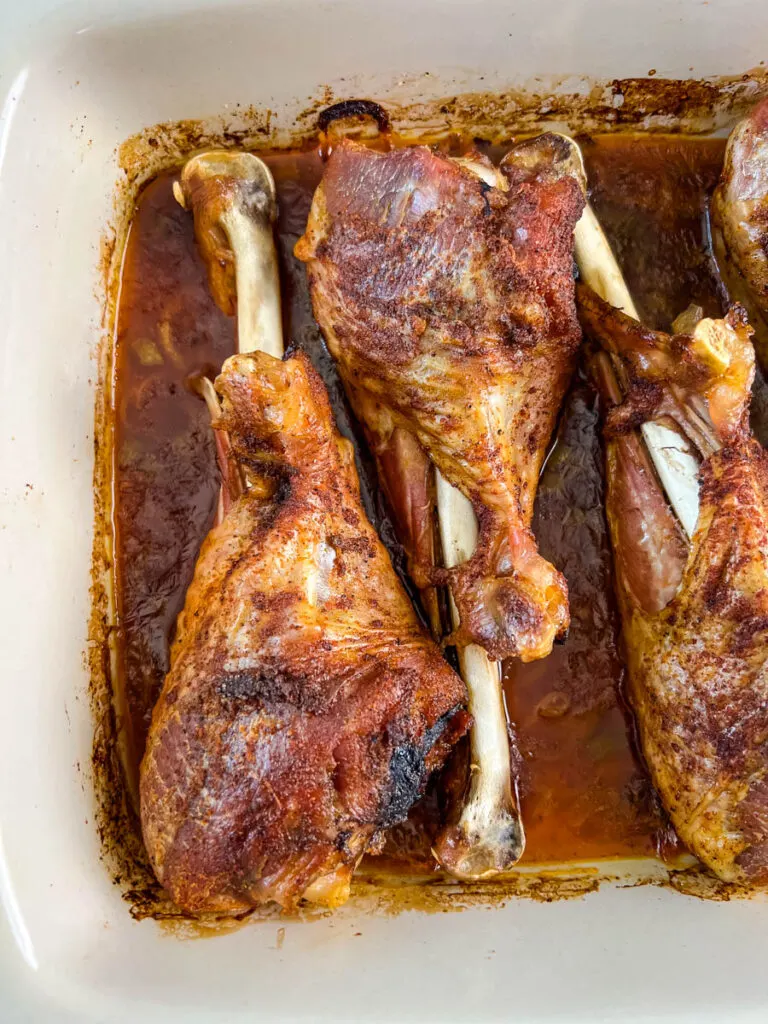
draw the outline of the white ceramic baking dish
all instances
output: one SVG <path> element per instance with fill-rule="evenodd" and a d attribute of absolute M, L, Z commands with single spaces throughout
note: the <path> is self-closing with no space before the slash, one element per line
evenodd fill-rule
<path fill-rule="evenodd" d="M 671 77 L 740 74 L 767 57 L 768 7 L 762 0 L 639 0 L 629 3 L 612 0 L 463 0 L 266 0 L 236 7 L 210 0 L 5 1 L 0 6 L 0 595 L 3 676 L 0 682 L 0 888 L 5 914 L 0 921 L 0 1021 L 50 1022 L 315 1020 L 718 1021 L 766 1021 L 765 960 L 768 947 L 768 905 L 760 902 L 705 902 L 657 888 L 604 887 L 590 897 L 547 904 L 519 899 L 493 910 L 477 907 L 454 914 L 372 914 L 356 905 L 312 922 L 258 922 L 208 941 L 182 941 L 153 921 L 135 922 L 101 860 L 88 767 L 93 737 L 87 662 L 93 510 L 93 416 L 103 301 L 98 245 L 113 214 L 119 142 L 151 124 L 225 113 L 237 103 L 271 107 L 283 127 L 327 84 L 339 94 L 412 99 L 529 83 L 537 75 L 579 91 L 590 80 L 656 74 Z"/>

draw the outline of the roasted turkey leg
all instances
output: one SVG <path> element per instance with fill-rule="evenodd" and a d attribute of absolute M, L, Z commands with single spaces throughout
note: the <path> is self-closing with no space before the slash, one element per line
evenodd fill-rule
<path fill-rule="evenodd" d="M 401 819 L 468 723 L 464 687 L 422 630 L 384 550 L 362 511 L 350 445 L 336 433 L 324 386 L 304 356 L 282 362 L 261 350 L 229 359 L 214 389 L 206 380 L 200 388 L 212 412 L 222 475 L 221 519 L 204 544 L 177 629 L 169 673 L 154 715 L 141 775 L 141 811 L 146 846 L 158 878 L 186 910 L 236 912 L 273 899 L 287 908 L 303 897 L 332 907 L 347 898 L 352 871 L 366 849 L 375 847 L 383 829 Z M 228 312 L 238 311 L 238 348 L 282 351 L 276 259 L 272 234 L 275 189 L 265 164 L 248 154 L 207 153 L 186 164 L 178 197 L 194 211 L 196 232 L 217 302 Z"/>
<path fill-rule="evenodd" d="M 455 640 L 482 645 L 493 658 L 520 656 L 524 661 L 544 656 L 568 624 L 566 587 L 562 576 L 539 555 L 530 528 L 537 479 L 562 396 L 572 371 L 579 337 L 573 300 L 572 266 L 573 228 L 583 205 L 582 190 L 570 174 L 553 174 L 550 168 L 518 169 L 512 155 L 502 169 L 514 185 L 506 190 L 487 184 L 471 165 L 450 160 L 422 146 L 381 153 L 344 139 L 334 146 L 296 254 L 307 262 L 315 313 L 338 365 L 357 415 L 382 446 L 398 427 L 412 433 L 445 479 L 471 500 L 479 521 L 478 545 L 470 560 L 446 571 L 423 569 L 436 580 L 449 582 L 461 619 Z"/>
<path fill-rule="evenodd" d="M 261 350 L 279 358 L 283 353 L 279 273 L 273 231 L 277 213 L 275 186 L 271 173 L 265 163 L 255 155 L 238 151 L 212 150 L 193 157 L 184 165 L 180 181 L 175 183 L 174 194 L 181 205 L 191 210 L 195 220 L 195 233 L 200 253 L 207 268 L 210 288 L 217 305 L 228 315 L 238 314 L 238 352 Z"/>
<path fill-rule="evenodd" d="M 469 791 L 457 822 L 443 833 L 436 851 L 442 863 L 460 877 L 482 877 L 510 866 L 521 852 L 523 839 L 510 784 L 508 744 L 498 668 L 481 648 L 494 658 L 517 654 L 525 660 L 545 655 L 569 623 L 564 578 L 538 555 L 530 527 L 537 477 L 578 344 L 571 275 L 572 227 L 582 205 L 581 189 L 570 173 L 560 174 L 549 154 L 524 150 L 531 159 L 511 155 L 500 172 L 476 153 L 455 161 L 421 147 L 380 153 L 348 141 L 335 142 L 297 255 L 307 261 L 315 311 L 359 418 L 365 423 L 376 453 L 388 450 L 398 432 L 407 431 L 436 466 L 437 501 L 445 571 L 423 564 L 410 544 L 411 568 L 419 584 L 450 582 L 456 616 L 456 641 L 475 719 Z M 409 489 L 406 474 L 399 486 Z"/>
<path fill-rule="evenodd" d="M 754 340 L 763 369 L 768 369 L 768 99 L 764 99 L 734 129 L 729 137 L 721 179 L 713 197 L 712 210 L 713 243 L 721 272 L 732 297 L 746 306 L 755 330 Z"/>
<path fill-rule="evenodd" d="M 227 432 L 233 456 L 261 485 L 246 489 L 205 541 L 177 628 L 169 672 L 154 713 L 140 778 L 143 833 L 155 874 L 180 906 L 189 911 L 237 912 L 271 900 L 290 908 L 302 897 L 333 907 L 347 899 L 352 872 L 365 850 L 375 848 L 383 830 L 404 818 L 467 725 L 465 687 L 420 625 L 382 545 L 362 509 L 351 446 L 336 433 L 324 385 L 303 354 L 285 361 L 258 352 L 229 359 L 215 385 L 224 407 L 216 428 Z"/>
<path fill-rule="evenodd" d="M 698 460 L 683 436 L 660 420 L 646 420 L 641 424 L 640 429 L 649 456 L 685 531 L 691 537 L 698 515 Z M 605 234 L 589 202 L 586 202 L 581 216 L 574 230 L 575 253 L 581 281 L 589 286 L 598 296 L 634 319 L 638 319 L 638 313 Z M 570 165 L 581 184 L 586 197 L 587 183 L 583 159 L 580 148 L 572 137 L 557 135 L 560 142 L 560 160 Z"/>
<path fill-rule="evenodd" d="M 642 749 L 656 787 L 680 837 L 698 858 L 724 880 L 752 885 L 768 883 L 768 456 L 749 433 L 748 410 L 755 358 L 744 313 L 735 307 L 725 320 L 702 320 L 689 335 L 670 336 L 648 331 L 582 286 L 578 294 L 584 331 L 604 349 L 592 359 L 593 371 L 608 409 L 606 421 L 607 505 L 627 660 L 630 701 L 637 719 Z M 668 505 L 638 427 L 655 418 L 664 418 L 695 445 L 701 458 L 698 520 L 690 542 Z"/>

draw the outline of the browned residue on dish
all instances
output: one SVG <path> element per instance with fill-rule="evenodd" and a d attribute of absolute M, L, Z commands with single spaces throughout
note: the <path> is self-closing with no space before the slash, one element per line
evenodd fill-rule
<path fill-rule="evenodd" d="M 102 301 L 102 340 L 98 354 L 99 373 L 94 416 L 94 535 L 91 576 L 91 611 L 88 634 L 89 696 L 94 724 L 94 733 L 91 762 L 91 776 L 96 798 L 96 824 L 102 848 L 102 857 L 115 883 L 121 887 L 124 897 L 138 886 L 144 894 L 160 889 L 151 877 L 135 815 L 128 799 L 120 747 L 118 688 L 114 686 L 117 656 L 116 640 L 119 628 L 114 601 L 114 536 L 112 528 L 113 500 L 114 419 L 113 342 L 118 303 L 122 257 L 131 221 L 134 192 L 126 181 L 120 181 L 116 187 L 113 204 L 116 218 L 101 238 L 98 271 L 99 288 Z"/>
<path fill-rule="evenodd" d="M 239 108 L 226 117 L 209 120 L 190 120 L 150 127 L 125 141 L 117 154 L 120 176 L 115 190 L 114 223 L 105 233 L 100 256 L 103 306 L 103 337 L 99 353 L 99 377 L 95 413 L 95 519 L 88 657 L 91 678 L 90 695 L 94 724 L 92 774 L 98 807 L 97 822 L 105 862 L 136 918 L 152 917 L 169 922 L 168 927 L 206 933 L 235 927 L 240 921 L 190 922 L 168 903 L 148 867 L 135 816 L 127 796 L 120 753 L 120 721 L 123 711 L 115 701 L 116 643 L 120 626 L 114 610 L 113 497 L 113 351 L 121 261 L 139 189 L 159 171 L 179 166 L 191 151 L 213 146 L 249 148 L 302 148 L 314 144 L 317 112 L 340 97 L 326 87 L 300 111 L 291 130 L 281 129 L 273 112 L 253 107 Z M 659 79 L 628 79 L 594 83 L 576 93 L 545 87 L 494 94 L 468 93 L 422 103 L 393 103 L 382 97 L 398 134 L 405 141 L 433 141 L 457 133 L 494 143 L 550 125 L 566 123 L 573 133 L 636 131 L 702 133 L 724 128 L 768 91 L 768 72 L 761 68 L 744 75 L 713 80 L 672 82 Z M 547 900 L 584 895 L 609 876 L 599 872 L 584 874 L 576 865 L 569 873 L 546 872 L 505 881 L 459 887 L 432 876 L 427 883 L 358 879 L 353 889 L 353 905 L 389 914 L 412 908 L 440 912 L 481 904 L 499 904 L 518 896 Z M 671 872 L 667 884 L 688 894 L 718 899 L 744 894 L 714 883 L 701 872 Z"/>
<path fill-rule="evenodd" d="M 342 911 L 344 916 L 384 914 L 395 916 L 407 911 L 438 913 L 455 913 L 473 907 L 502 905 L 512 899 L 523 897 L 543 902 L 565 899 L 578 899 L 597 891 L 602 882 L 615 881 L 615 877 L 587 871 L 569 870 L 511 877 L 484 882 L 459 883 L 442 879 L 429 881 L 405 876 L 401 878 L 387 874 L 356 877 L 353 883 L 351 898 Z M 258 908 L 232 918 L 203 915 L 194 920 L 166 906 L 148 913 L 133 913 L 138 920 L 148 916 L 160 921 L 166 934 L 188 939 L 232 932 L 248 922 L 266 923 L 278 921 L 317 921 L 333 916 L 333 912 L 307 904 L 297 911 L 282 914 L 274 907 Z"/>
<path fill-rule="evenodd" d="M 535 874 L 523 874 L 490 881 L 459 884 L 436 877 L 430 880 L 424 878 L 371 873 L 354 879 L 350 902 L 338 913 L 346 919 L 354 915 L 381 915 L 396 916 L 407 911 L 435 913 L 456 913 L 470 908 L 503 906 L 513 899 L 524 898 L 546 903 L 566 899 L 580 899 L 597 892 L 602 884 L 613 884 L 623 888 L 651 885 L 668 888 L 692 897 L 723 902 L 754 896 L 749 891 L 725 884 L 698 866 L 671 871 L 665 879 L 623 879 L 620 873 L 576 866 L 570 869 L 543 871 Z M 137 921 L 149 917 L 159 922 L 164 932 L 171 937 L 189 940 L 231 933 L 248 924 L 268 925 L 280 922 L 314 922 L 334 916 L 334 912 L 307 905 L 290 914 L 281 913 L 276 907 L 258 908 L 234 917 L 206 915 L 191 920 L 170 903 L 160 903 L 154 909 L 132 910 Z"/>
<path fill-rule="evenodd" d="M 525 89 L 512 89 L 500 93 L 464 92 L 422 102 L 395 102 L 382 98 L 396 133 L 408 141 L 433 141 L 454 132 L 492 143 L 540 130 L 554 122 L 568 124 L 572 133 L 621 130 L 705 133 L 724 128 L 768 91 L 768 70 L 759 66 L 741 75 L 707 79 L 671 80 L 651 78 L 631 78 L 592 82 L 583 78 L 578 92 L 563 88 L 574 76 Z M 298 148 L 315 142 L 317 115 L 327 106 L 344 98 L 325 85 L 297 113 L 289 131 L 279 127 L 275 113 L 267 108 L 236 106 L 230 114 L 212 119 L 190 119 L 151 126 L 129 138 L 118 149 L 118 163 L 129 189 L 143 183 L 159 171 L 179 164 L 193 151 L 212 147 L 269 148 Z M 409 82 L 409 92 L 418 91 L 418 79 Z"/>
<path fill-rule="evenodd" d="M 230 117 L 205 121 L 189 119 L 151 126 L 125 140 L 118 149 L 118 165 L 126 176 L 127 182 L 135 186 L 142 184 L 161 170 L 181 164 L 191 152 L 209 148 L 241 148 L 252 149 L 267 145 L 274 146 L 273 115 L 269 109 L 259 109 L 253 106 L 242 107 L 238 105 Z"/>
<path fill-rule="evenodd" d="M 437 137 L 456 131 L 490 142 L 504 141 L 515 135 L 536 131 L 553 122 L 567 123 L 574 132 L 602 132 L 618 129 L 696 133 L 710 132 L 721 128 L 768 90 L 768 70 L 758 67 L 743 74 L 709 79 L 674 80 L 650 78 L 633 78 L 596 81 L 580 77 L 578 91 L 568 88 L 574 77 L 534 82 L 531 88 L 506 90 L 502 92 L 464 92 L 422 102 L 384 103 L 394 128 L 399 134 L 420 139 Z M 297 141 L 314 137 L 316 116 L 325 106 L 342 98 L 326 89 L 297 115 Z"/>
<path fill-rule="evenodd" d="M 623 880 L 620 875 L 585 869 L 553 871 L 492 881 L 458 884 L 444 881 L 386 875 L 355 878 L 351 899 L 341 911 L 333 912 L 308 905 L 291 914 L 281 914 L 276 907 L 261 908 L 233 917 L 206 915 L 191 920 L 169 904 L 161 904 L 153 910 L 133 912 L 135 919 L 151 918 L 158 922 L 164 934 L 171 938 L 189 941 L 229 934 L 247 925 L 272 926 L 281 922 L 317 922 L 337 915 L 346 920 L 360 916 L 379 915 L 396 916 L 409 911 L 432 913 L 455 913 L 478 907 L 500 907 L 514 899 L 524 898 L 546 903 L 567 899 L 580 899 L 597 892 L 602 884 L 613 884 L 623 888 L 651 885 L 672 889 L 686 896 L 722 902 L 751 897 L 752 893 L 724 884 L 699 867 L 671 871 L 666 879 Z M 281 949 L 285 939 L 285 929 L 278 926 L 275 948 Z"/>

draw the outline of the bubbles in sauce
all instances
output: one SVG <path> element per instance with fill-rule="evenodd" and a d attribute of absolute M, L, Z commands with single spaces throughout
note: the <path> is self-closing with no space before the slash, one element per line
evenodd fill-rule
<path fill-rule="evenodd" d="M 135 777 L 153 708 L 168 666 L 169 646 L 200 545 L 212 522 L 218 487 L 212 438 L 205 407 L 186 387 L 187 376 L 204 369 L 214 372 L 234 349 L 234 323 L 215 308 L 195 248 L 191 217 L 172 199 L 172 174 L 160 175 L 139 198 L 126 253 L 118 320 L 115 467 L 119 620 L 129 753 Z M 556 441 L 541 480 L 534 524 L 541 551 L 565 573 L 570 588 L 572 624 L 568 640 L 542 662 L 505 665 L 505 694 L 518 748 L 521 803 L 528 839 L 525 860 L 530 863 L 651 855 L 669 841 L 669 831 L 633 745 L 631 723 L 621 703 L 623 670 L 603 504 L 602 459 L 595 395 L 580 375 L 566 400 Z M 664 328 L 693 301 L 715 316 L 723 309 L 706 242 L 706 202 L 722 164 L 723 142 L 652 136 L 616 136 L 582 140 L 595 208 L 610 238 L 639 309 L 651 326 Z M 309 353 L 328 387 L 340 430 L 355 442 L 365 507 L 400 567 L 401 555 L 377 488 L 373 468 L 312 314 L 303 267 L 292 255 L 293 245 L 303 232 L 313 192 L 323 168 L 316 150 L 266 156 L 276 178 L 280 211 L 278 231 L 286 340 Z M 406 863 L 409 870 L 434 870 L 428 842 L 438 809 L 434 792 L 386 842 L 387 864 Z"/>

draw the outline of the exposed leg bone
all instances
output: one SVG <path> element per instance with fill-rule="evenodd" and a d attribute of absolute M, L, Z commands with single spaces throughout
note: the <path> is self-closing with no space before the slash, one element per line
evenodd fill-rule
<path fill-rule="evenodd" d="M 512 787 L 507 721 L 501 692 L 500 665 L 472 642 L 482 642 L 472 633 L 462 636 L 461 629 L 467 626 L 466 608 L 472 603 L 482 612 L 489 645 L 497 656 L 503 645 L 495 638 L 508 614 L 496 592 L 486 593 L 479 585 L 470 595 L 459 590 L 458 573 L 451 573 L 451 584 L 458 602 L 463 593 L 464 610 L 460 616 L 452 606 L 453 621 L 462 672 L 468 688 L 475 723 L 471 737 L 472 769 L 464 800 L 455 810 L 455 819 L 437 840 L 435 854 L 447 869 L 462 878 L 484 878 L 512 866 L 522 853 L 524 838 Z M 483 523 L 484 531 L 504 538 L 488 557 L 498 559 L 501 583 L 497 588 L 498 593 L 512 591 L 511 578 L 519 588 L 519 607 L 541 609 L 542 635 L 526 646 L 527 635 L 521 626 L 519 652 L 526 659 L 544 656 L 555 637 L 567 627 L 564 580 L 547 565 L 552 577 L 549 589 L 543 584 L 545 560 L 538 558 L 531 532 L 521 530 L 519 538 L 497 527 L 497 520 L 508 522 L 505 508 L 492 508 Z M 335 337 L 333 308 L 326 313 L 323 297 L 334 289 L 318 276 L 324 258 L 315 246 L 328 227 L 328 196 L 322 183 L 316 195 L 306 235 L 297 245 L 296 255 L 312 264 L 310 272 L 316 313 L 340 367 L 357 416 L 369 426 L 374 451 L 387 451 L 387 470 L 408 472 L 409 461 L 392 452 L 393 423 L 382 414 L 391 408 L 387 400 L 392 395 L 370 391 L 367 373 L 352 372 L 350 351 Z M 436 472 L 436 496 L 443 566 L 451 571 L 477 560 L 478 525 L 473 504 L 448 482 L 449 472 Z M 355 103 L 334 107 L 321 117 L 322 145 L 332 164 L 338 165 L 345 135 L 353 133 L 358 140 L 365 139 L 367 148 L 388 152 L 393 140 L 385 115 L 366 104 Z M 422 203 L 435 203 L 436 212 L 452 205 L 451 189 L 456 187 L 453 170 L 447 177 L 445 196 L 432 193 L 435 169 L 423 166 L 413 174 L 429 173 L 423 187 L 412 194 L 411 185 L 399 177 L 383 201 L 374 176 L 366 187 L 376 210 L 380 201 L 388 208 L 387 227 L 401 227 L 412 199 L 420 209 Z M 487 212 L 499 204 L 500 194 L 509 191 L 508 170 L 496 168 L 481 155 L 473 153 L 454 162 L 487 187 Z M 432 361 L 414 389 L 429 401 L 438 401 L 451 385 Z M 496 404 L 481 398 L 477 407 L 488 410 L 489 421 L 498 422 L 493 435 L 506 435 L 510 427 L 507 420 L 508 402 L 500 395 Z M 532 508 L 536 471 L 521 497 L 523 519 Z M 411 508 L 408 504 L 405 524 L 401 515 L 399 529 L 402 538 L 413 534 Z M 459 381 L 456 386 L 456 402 L 468 401 L 472 388 Z M 403 282 L 395 264 L 388 282 L 396 292 Z M 533 600 L 522 590 L 529 581 L 531 589 L 541 585 Z M 337 261 L 326 253 L 325 258 L 335 266 L 350 266 L 349 260 Z M 366 206 L 365 190 L 354 189 L 357 201 Z M 510 318 L 527 314 L 507 306 L 506 312 Z M 423 436 L 417 433 L 419 443 L 436 458 Z M 433 575 L 432 579 L 448 580 L 448 572 Z M 372 121 L 378 125 L 377 137 L 371 137 Z M 415 493 L 418 489 L 405 484 L 400 488 Z M 469 284 L 464 300 L 473 301 Z M 495 579 L 490 569 L 477 570 Z M 341 303 L 337 298 L 332 307 L 338 311 Z M 401 417 L 393 422 L 399 428 L 403 421 Z M 518 540 L 520 549 L 511 550 Z M 531 554 L 528 563 L 522 555 Z M 491 548 L 486 541 L 483 552 Z M 559 379 L 552 387 L 561 387 Z M 549 604 L 542 599 L 545 591 Z M 367 127 L 361 120 L 368 117 Z"/>
<path fill-rule="evenodd" d="M 641 430 L 652 461 L 671 503 L 687 534 L 691 537 L 698 515 L 698 480 L 699 462 L 691 447 L 680 433 L 663 423 L 644 422 Z M 582 280 L 601 298 L 634 319 L 639 320 L 638 313 L 604 232 L 591 206 L 587 203 L 574 233 L 576 258 Z M 581 170 L 581 179 L 586 190 L 586 178 L 581 151 L 573 139 L 563 136 L 571 148 L 572 158 Z"/>
<path fill-rule="evenodd" d="M 191 158 L 183 168 L 180 182 L 174 182 L 174 194 L 178 203 L 193 212 L 196 236 L 207 270 L 212 294 L 218 306 L 228 315 L 237 314 L 237 346 L 240 353 L 259 350 L 280 358 L 283 352 L 280 287 L 273 228 L 277 213 L 275 186 L 271 173 L 265 163 L 253 154 L 225 151 L 209 151 Z M 271 482 L 242 471 L 231 459 L 228 439 L 223 431 L 215 430 L 217 454 L 222 480 L 217 519 L 221 519 L 244 485 L 269 490 Z M 219 417 L 217 397 L 212 384 L 206 377 L 191 383 L 208 405 L 214 427 Z"/>
<path fill-rule="evenodd" d="M 210 151 L 191 158 L 184 167 L 179 187 L 174 190 L 177 199 L 194 213 L 197 240 L 207 267 L 212 294 L 224 313 L 238 316 L 238 352 L 260 350 L 279 358 L 283 351 L 279 274 L 273 234 L 273 226 L 277 211 L 274 181 L 265 163 L 253 154 L 225 151 Z"/>
<path fill-rule="evenodd" d="M 252 154 L 224 151 L 210 151 L 189 159 L 182 172 L 181 182 L 175 184 L 174 193 L 181 205 L 193 211 L 196 237 L 207 268 L 211 290 L 217 304 L 228 316 L 237 313 L 237 346 L 240 354 L 259 350 L 280 359 L 284 351 L 282 328 L 280 284 L 273 228 L 277 213 L 275 184 L 270 171 L 264 162 Z M 269 490 L 272 481 L 247 474 L 245 482 L 231 457 L 229 436 L 216 429 L 217 454 L 222 478 L 217 519 L 222 520 L 241 485 Z M 333 905 L 333 899 L 328 897 L 340 887 L 337 877 L 333 874 L 317 878 L 304 895 L 307 900 Z M 214 428 L 221 414 L 218 399 L 210 381 L 203 379 L 196 386 L 209 408 Z"/>
<path fill-rule="evenodd" d="M 506 713 L 501 688 L 501 666 L 476 645 L 469 645 L 458 650 L 461 673 L 467 686 L 473 722 L 470 732 L 470 774 L 468 790 L 456 823 L 445 828 L 438 838 L 434 852 L 440 863 L 456 877 L 470 880 L 490 877 L 513 866 L 522 855 L 525 839 L 512 788 Z M 465 562 L 475 550 L 478 535 L 476 518 L 471 503 L 437 472 L 437 499 L 444 561 L 447 568 Z M 451 607 L 454 624 L 458 625 L 458 612 L 451 599 Z"/>
<path fill-rule="evenodd" d="M 470 880 L 490 877 L 513 866 L 524 851 L 525 836 L 512 788 L 507 720 L 501 688 L 501 664 L 491 660 L 481 646 L 469 645 L 458 649 L 460 669 L 467 685 L 473 722 L 470 734 L 470 770 L 469 787 L 457 823 L 443 830 L 437 841 L 435 854 L 441 864 L 457 877 Z M 475 551 L 478 535 L 477 520 L 470 501 L 436 470 L 438 512 L 444 563 L 447 569 L 467 561 Z M 498 169 L 475 159 L 456 158 L 455 162 L 465 167 L 490 186 L 508 190 L 508 181 Z M 459 615 L 451 599 L 451 611 L 455 627 L 459 626 Z"/>
<path fill-rule="evenodd" d="M 766 453 L 749 433 L 748 413 L 754 365 L 750 328 L 740 308 L 734 307 L 725 319 L 683 324 L 690 333 L 670 337 L 647 329 L 601 300 L 583 284 L 579 298 L 584 331 L 605 350 L 593 356 L 590 366 L 608 410 L 605 427 L 607 474 L 606 509 L 611 535 L 627 662 L 628 693 L 636 718 L 641 746 L 654 783 L 679 837 L 700 860 L 725 881 L 764 886 L 768 881 L 768 752 L 765 741 L 768 730 L 768 565 L 766 559 L 768 472 Z M 690 540 L 686 540 L 665 500 L 638 429 L 645 418 L 664 415 L 686 434 L 701 456 L 699 512 Z"/>
<path fill-rule="evenodd" d="M 662 610 L 674 596 L 680 583 L 687 558 L 688 546 L 675 516 L 670 509 L 659 486 L 645 445 L 636 430 L 614 437 L 606 452 L 607 505 L 617 513 L 613 516 L 614 534 L 614 569 L 620 586 L 645 612 L 654 613 Z M 600 352 L 593 360 L 591 369 L 604 402 L 609 408 L 619 406 L 623 397 L 610 357 Z"/>

